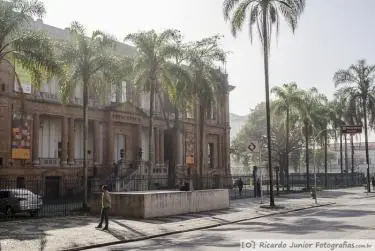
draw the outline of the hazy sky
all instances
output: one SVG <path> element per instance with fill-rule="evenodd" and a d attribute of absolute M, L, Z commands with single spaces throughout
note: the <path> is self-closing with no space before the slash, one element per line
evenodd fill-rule
<path fill-rule="evenodd" d="M 230 111 L 239 114 L 247 114 L 249 109 L 265 99 L 263 67 L 263 62 L 260 45 L 256 41 L 250 45 L 247 26 L 236 39 L 231 36 L 229 25 L 224 22 L 222 11 L 222 0 L 108 0 L 104 1 L 92 0 L 43 0 L 47 9 L 47 16 L 43 19 L 45 23 L 62 28 L 67 27 L 74 20 L 81 22 L 90 30 L 100 29 L 113 34 L 121 41 L 129 33 L 150 29 L 161 30 L 168 28 L 175 28 L 181 30 L 187 40 L 196 40 L 219 33 L 225 36 L 222 42 L 223 48 L 232 52 L 228 59 L 227 68 L 231 84 L 237 87 L 230 95 Z M 285 25 L 281 27 L 278 43 L 274 38 L 271 54 L 270 73 L 271 86 L 293 81 L 297 82 L 300 87 L 307 88 L 315 86 L 331 97 L 334 90 L 332 76 L 337 69 L 347 67 L 361 58 L 366 58 L 370 64 L 375 64 L 375 17 L 373 13 L 375 9 L 375 0 L 307 0 L 306 9 L 300 20 L 296 33 L 293 35 Z"/>

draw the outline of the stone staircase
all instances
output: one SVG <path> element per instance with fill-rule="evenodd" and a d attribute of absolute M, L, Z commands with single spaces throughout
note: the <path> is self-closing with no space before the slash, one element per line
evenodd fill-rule
<path fill-rule="evenodd" d="M 143 161 L 130 161 L 120 160 L 112 166 L 106 168 L 106 172 L 104 173 L 93 182 L 93 188 L 96 188 L 95 192 L 100 191 L 100 185 L 105 184 L 109 185 L 109 190 L 113 192 L 138 191 L 149 190 L 148 183 L 147 166 L 147 162 Z M 152 180 L 151 189 L 156 190 L 161 189 L 167 187 L 168 174 L 164 172 L 169 169 L 167 164 L 155 164 L 155 171 L 152 176 Z"/>

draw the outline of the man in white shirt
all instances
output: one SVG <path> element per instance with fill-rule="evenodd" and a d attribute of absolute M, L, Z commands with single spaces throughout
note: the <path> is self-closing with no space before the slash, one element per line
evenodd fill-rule
<path fill-rule="evenodd" d="M 111 207 L 111 200 L 110 195 L 108 191 L 108 189 L 106 185 L 103 185 L 102 188 L 102 205 L 101 216 L 101 220 L 99 224 L 96 228 L 102 228 L 103 221 L 105 221 L 105 225 L 103 229 L 101 230 L 108 230 L 108 214 L 109 210 Z"/>

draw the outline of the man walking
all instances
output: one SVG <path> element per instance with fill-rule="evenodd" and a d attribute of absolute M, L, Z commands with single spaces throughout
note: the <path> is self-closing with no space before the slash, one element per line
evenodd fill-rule
<path fill-rule="evenodd" d="M 242 196 L 243 184 L 243 182 L 241 178 L 238 180 L 239 195 Z"/>
<path fill-rule="evenodd" d="M 105 225 L 103 229 L 101 230 L 108 230 L 108 213 L 111 206 L 111 200 L 110 195 L 108 191 L 108 189 L 106 185 L 103 185 L 102 188 L 102 204 L 101 215 L 101 219 L 99 225 L 96 227 L 97 229 L 102 228 L 103 220 L 105 221 Z"/>

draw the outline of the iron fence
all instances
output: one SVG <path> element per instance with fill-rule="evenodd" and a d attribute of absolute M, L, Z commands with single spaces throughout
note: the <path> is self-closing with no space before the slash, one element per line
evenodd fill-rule
<path fill-rule="evenodd" d="M 84 183 L 82 177 L 46 177 L 40 178 L 26 177 L 24 178 L 16 178 L 0 179 L 0 220 L 4 219 L 8 220 L 14 218 L 35 216 L 44 217 L 77 215 L 82 214 Z M 158 190 L 168 190 L 172 191 L 189 190 L 190 180 L 185 178 L 174 183 L 169 181 L 167 177 L 160 177 L 136 176 L 124 179 L 118 178 L 102 181 L 100 179 L 90 178 L 88 182 L 88 193 L 99 192 L 102 185 L 108 185 L 109 191 L 116 192 Z M 193 189 L 228 189 L 232 200 L 240 198 L 248 198 L 260 195 L 260 188 L 265 195 L 269 190 L 269 181 L 267 177 L 263 177 L 262 186 L 260 186 L 259 180 L 254 180 L 253 176 L 206 176 L 192 179 Z M 318 187 L 324 189 L 330 189 L 357 186 L 366 184 L 365 176 L 361 173 L 347 174 L 327 174 L 321 173 L 316 175 L 316 182 Z M 289 174 L 289 191 L 306 191 L 306 174 Z M 287 192 L 287 183 L 285 177 L 280 177 L 274 180 L 274 189 Z M 315 185 L 314 175 L 310 174 L 310 189 Z M 242 187 L 238 185 L 242 179 Z M 167 184 L 176 184 L 171 187 Z"/>
<path fill-rule="evenodd" d="M 36 217 L 65 216 L 79 214 L 82 208 L 83 190 L 83 182 L 79 179 L 62 179 L 58 177 L 46 177 L 42 179 L 25 178 L 20 179 L 18 178 L 14 179 L 0 180 L 0 220 L 18 219 L 24 217 Z"/>

